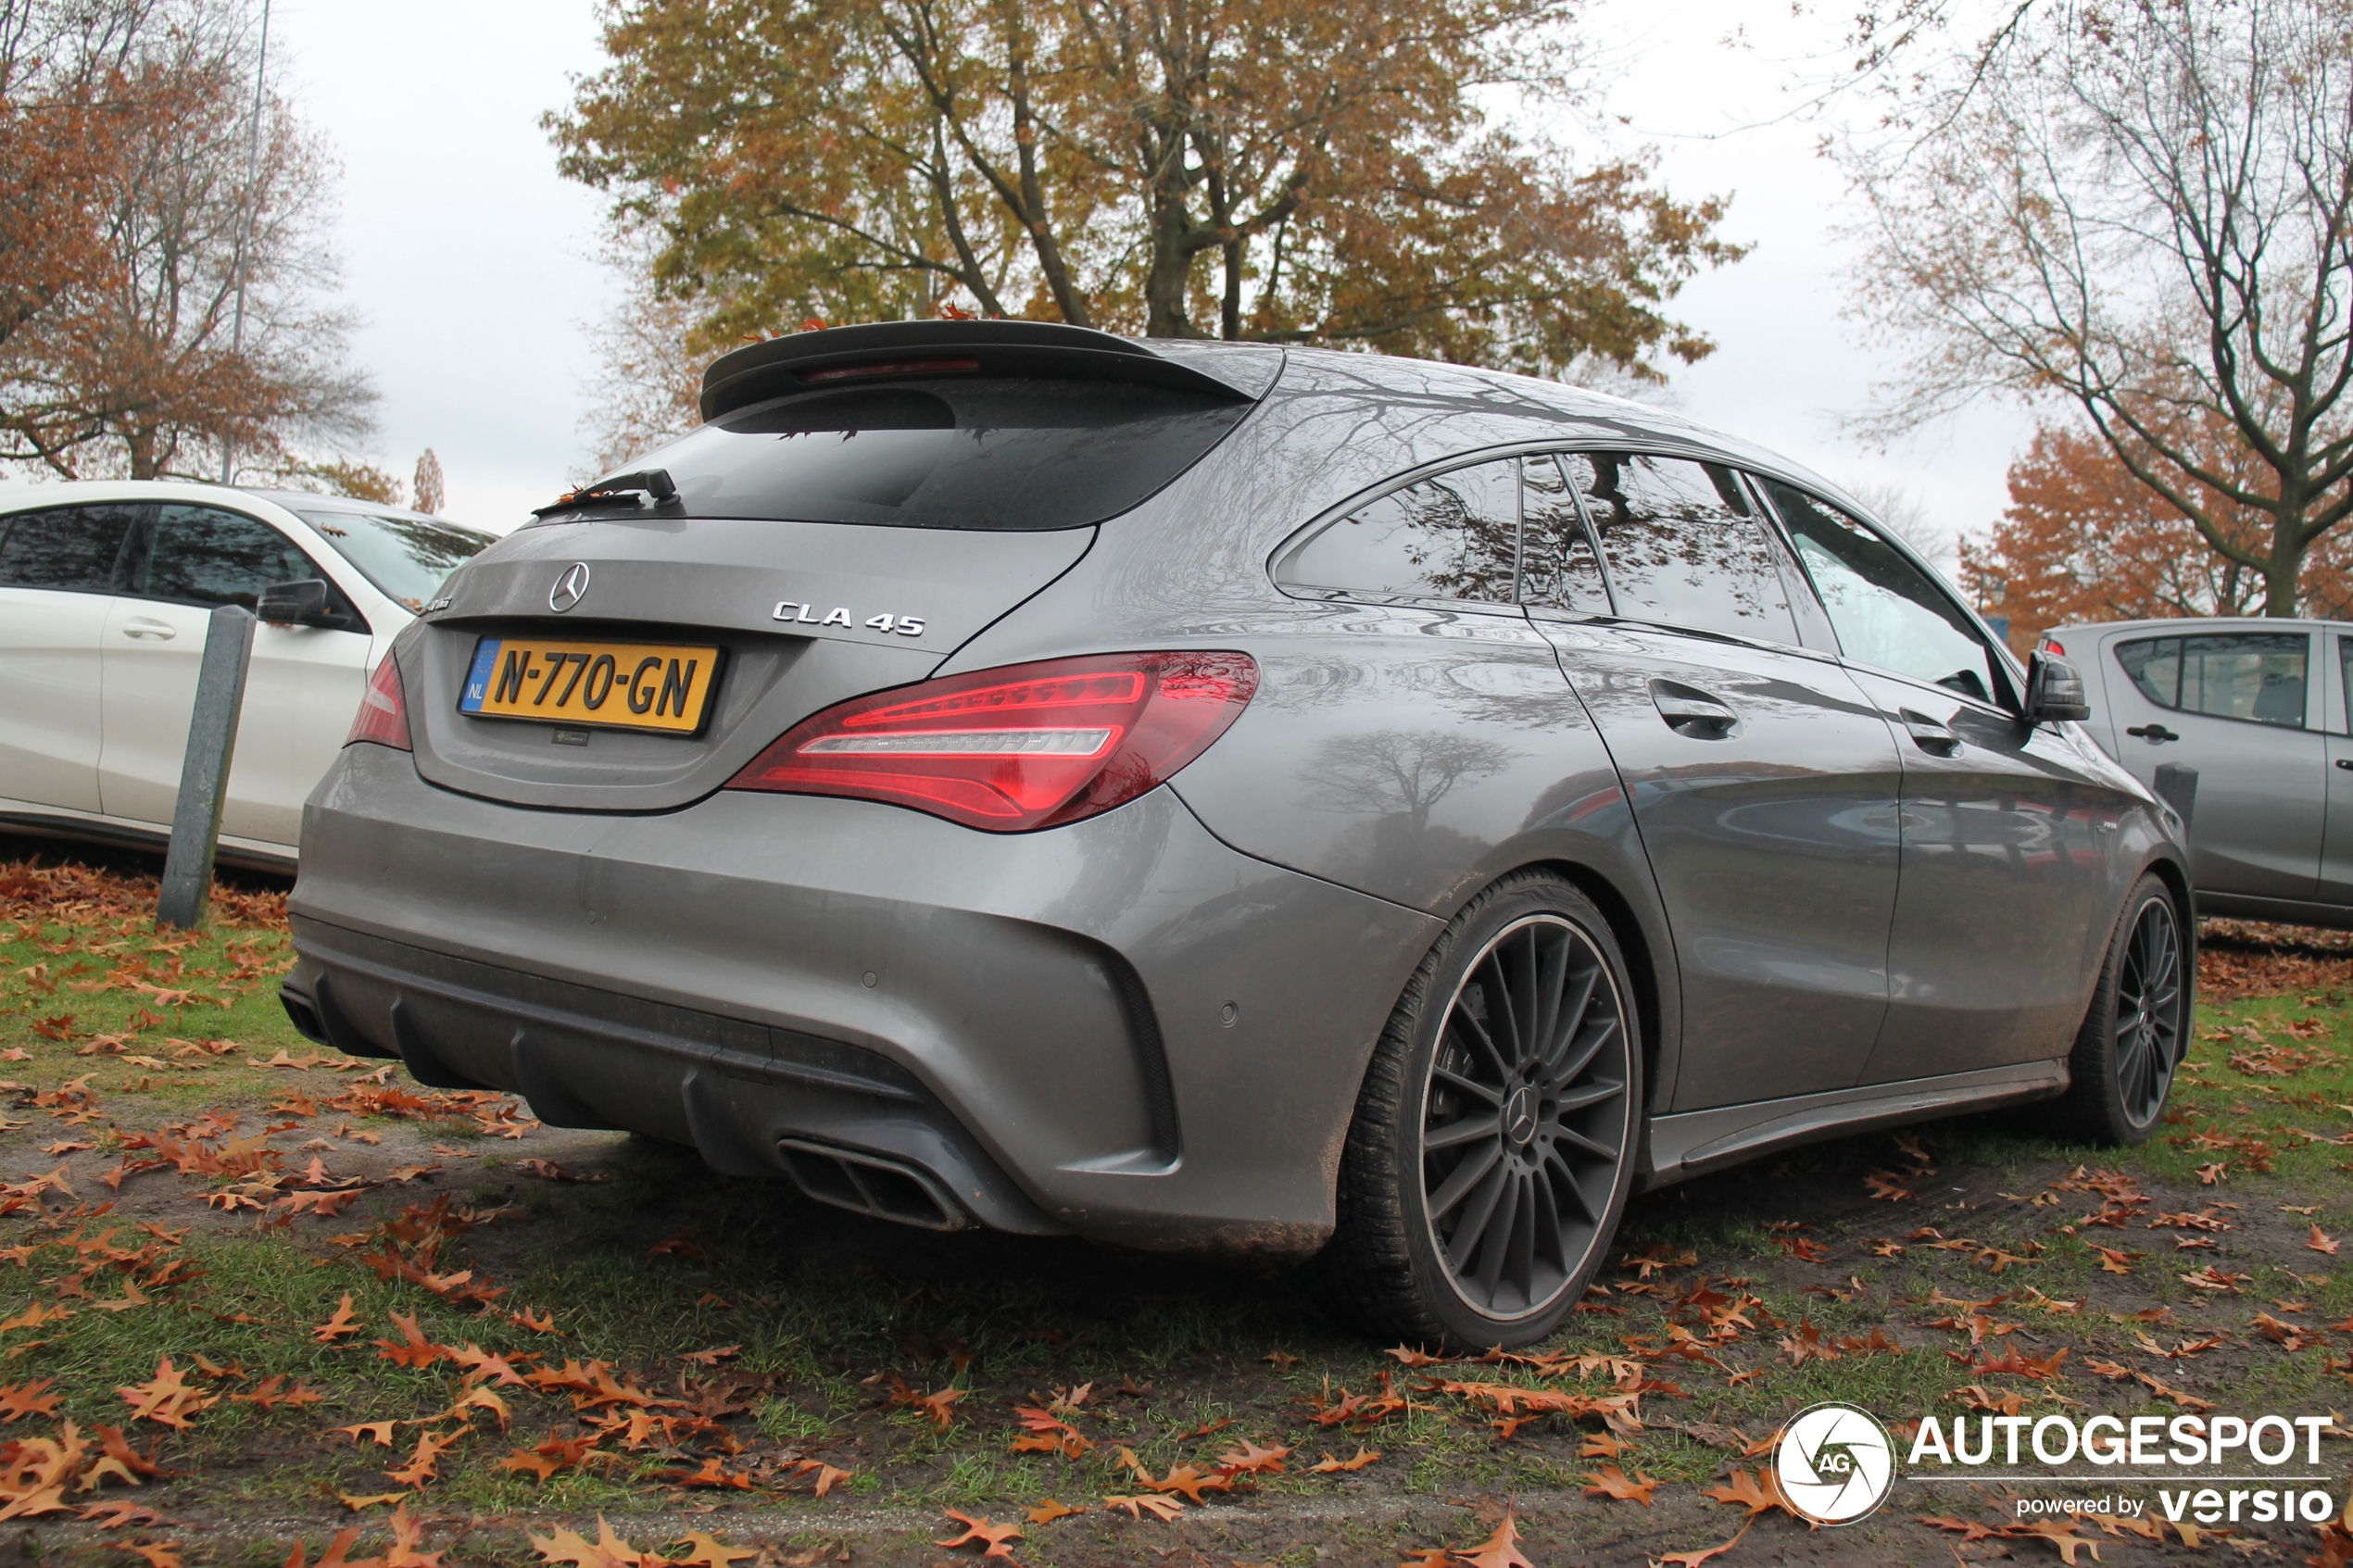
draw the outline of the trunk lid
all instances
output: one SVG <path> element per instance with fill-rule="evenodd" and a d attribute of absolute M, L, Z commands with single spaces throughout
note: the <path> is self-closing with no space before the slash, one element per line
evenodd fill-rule
<path fill-rule="evenodd" d="M 925 679 L 954 648 L 1067 571 L 1089 547 L 1095 529 L 983 532 L 742 519 L 637 516 L 560 521 L 530 526 L 491 546 L 466 566 L 399 650 L 417 768 L 430 783 L 464 793 L 531 807 L 635 812 L 674 809 L 710 794 L 801 718 L 849 696 Z M 684 646 L 719 650 L 716 684 L 699 734 L 666 734 L 461 713 L 459 700 L 484 639 Z"/>

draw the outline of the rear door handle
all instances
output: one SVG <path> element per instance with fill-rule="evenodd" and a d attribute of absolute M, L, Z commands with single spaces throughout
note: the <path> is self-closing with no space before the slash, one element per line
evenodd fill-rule
<path fill-rule="evenodd" d="M 2341 758 L 2334 760 L 2334 767 L 2353 771 L 2353 759 Z"/>
<path fill-rule="evenodd" d="M 1963 744 L 1959 736 L 1948 726 L 1917 711 L 1906 709 L 1899 711 L 1901 720 L 1914 742 L 1922 749 L 1935 755 L 1948 757 L 1957 754 Z"/>
<path fill-rule="evenodd" d="M 2151 723 L 2145 725 L 2128 727 L 2124 733 L 2130 737 L 2142 738 L 2159 743 L 2175 741 L 2181 738 L 2178 734 L 2171 731 L 2161 723 Z"/>
<path fill-rule="evenodd" d="M 1729 706 L 1699 690 L 1666 681 L 1652 681 L 1649 690 L 1655 707 L 1669 727 L 1692 738 L 1714 739 L 1726 738 L 1739 723 L 1739 714 Z"/>
<path fill-rule="evenodd" d="M 176 635 L 176 630 L 167 622 L 145 617 L 134 617 L 125 621 L 121 629 L 124 635 L 134 638 L 152 638 L 161 641 L 173 639 Z"/>

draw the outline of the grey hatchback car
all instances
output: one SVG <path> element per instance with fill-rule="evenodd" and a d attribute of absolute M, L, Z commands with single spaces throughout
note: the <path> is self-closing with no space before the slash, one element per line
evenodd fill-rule
<path fill-rule="evenodd" d="M 2045 634 L 2043 649 L 2070 659 L 2084 679 L 2092 737 L 2185 818 L 2196 899 L 2205 913 L 2353 928 L 2353 623 L 2264 618 L 2202 618 L 2070 624 Z"/>
<path fill-rule="evenodd" d="M 627 1129 L 694 1147 L 721 1173 L 788 1176 L 812 1198 L 912 1223 L 1316 1257 L 1338 1297 L 1378 1333 L 1475 1348 L 1541 1337 L 1598 1269 L 1629 1193 L 1836 1133 L 2027 1101 L 2078 1136 L 2134 1141 L 2158 1121 L 2186 1033 L 2194 930 L 2179 819 L 2082 734 L 2081 686 L 2061 659 L 2016 664 L 1918 560 L 1803 470 L 1656 410 L 1526 378 L 1375 356 L 1118 337 L 1029 322 L 908 323 L 816 331 L 738 349 L 708 370 L 699 428 L 625 472 L 571 494 L 466 565 L 384 660 L 338 762 L 307 804 L 286 1007 L 307 1034 L 351 1053 L 400 1059 L 425 1084 L 518 1091 L 548 1124 Z"/>

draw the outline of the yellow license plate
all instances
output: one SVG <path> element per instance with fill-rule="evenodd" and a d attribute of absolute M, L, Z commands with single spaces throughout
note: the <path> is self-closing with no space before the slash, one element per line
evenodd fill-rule
<path fill-rule="evenodd" d="M 719 672 L 722 651 L 714 646 L 548 641 L 533 638 L 484 638 L 480 641 L 460 694 L 459 710 L 466 714 L 692 735 L 702 730 Z"/>

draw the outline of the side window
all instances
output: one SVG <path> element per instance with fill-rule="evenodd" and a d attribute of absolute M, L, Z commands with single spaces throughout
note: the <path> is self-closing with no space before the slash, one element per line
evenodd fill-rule
<path fill-rule="evenodd" d="M 322 575 L 298 546 L 262 521 L 205 506 L 167 505 L 159 508 L 154 539 L 135 591 L 145 596 L 213 607 L 233 603 L 252 609 L 261 587 L 276 583 L 319 577 Z"/>
<path fill-rule="evenodd" d="M 2140 639 L 2118 644 L 2113 650 L 2117 662 L 2142 695 L 2150 701 L 2168 708 L 2179 708 L 2181 638 L 2175 637 Z"/>
<path fill-rule="evenodd" d="M 1571 494 L 1564 462 L 1589 480 L 1592 462 L 1580 454 L 1560 458 L 1540 455 L 1524 459 L 1521 599 L 1525 604 L 1588 615 L 1609 615 L 1612 608 L 1600 565 Z"/>
<path fill-rule="evenodd" d="M 1652 456 L 1597 453 L 1567 455 L 1563 461 L 1570 482 L 1582 495 L 1608 571 L 1618 616 L 1796 645 L 1795 625 L 1765 528 L 1730 471 L 1717 465 Z"/>
<path fill-rule="evenodd" d="M 1518 517 L 1518 460 L 1509 459 L 1461 468 L 1392 491 L 1328 526 L 1291 553 L 1277 571 L 1284 587 L 1365 599 L 1430 598 L 1480 601 L 1506 605 L 1514 602 Z"/>
<path fill-rule="evenodd" d="M 0 586 L 106 593 L 115 589 L 119 561 L 142 508 L 140 504 L 44 508 L 0 518 Z"/>
<path fill-rule="evenodd" d="M 1992 652 L 1960 608 L 1929 577 L 1888 544 L 1837 508 L 1780 483 L 1768 481 L 1765 486 L 1828 613 L 1845 658 L 1992 703 L 1996 681 Z"/>
<path fill-rule="evenodd" d="M 2246 633 L 2140 639 L 2117 646 L 2116 660 L 2145 696 L 2160 706 L 2190 712 L 2293 728 L 2304 728 L 2309 638 L 2298 633 Z"/>

